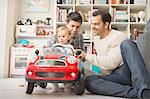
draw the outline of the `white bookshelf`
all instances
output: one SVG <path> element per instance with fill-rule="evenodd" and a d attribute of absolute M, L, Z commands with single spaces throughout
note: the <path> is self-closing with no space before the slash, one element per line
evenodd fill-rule
<path fill-rule="evenodd" d="M 119 14 L 119 11 L 126 12 L 126 15 L 125 13 L 124 18 L 127 20 L 119 22 L 115 20 L 112 20 L 111 24 L 111 28 L 116 29 L 120 31 L 121 31 L 127 35 L 131 34 L 132 33 L 134 28 L 140 29 L 140 31 L 145 31 L 145 26 L 148 19 L 150 15 L 148 11 L 150 6 L 149 7 L 150 1 L 148 0 L 146 0 L 146 2 L 138 4 L 139 1 L 134 4 L 130 4 L 130 1 L 132 0 L 124 0 L 124 3 L 126 4 L 118 4 L 112 3 L 113 0 L 73 0 L 72 4 L 57 4 L 57 0 L 56 0 L 55 5 L 56 9 L 57 7 L 62 8 L 68 10 L 68 9 L 72 9 L 72 11 L 76 11 L 80 13 L 81 11 L 84 15 L 84 13 L 87 13 L 87 17 L 88 16 L 86 20 L 83 18 L 83 23 L 80 29 L 80 33 L 86 33 L 82 35 L 84 36 L 84 42 L 87 47 L 88 47 L 88 51 L 91 52 L 92 49 L 91 44 L 92 40 L 91 22 L 91 17 L 94 10 L 95 12 L 95 9 L 103 9 L 108 10 L 112 17 L 115 17 L 111 14 L 113 13 L 113 8 L 115 8 L 117 13 L 117 10 Z M 138 15 L 136 14 L 140 11 L 144 11 L 145 12 L 145 16 L 144 21 L 143 23 L 139 23 L 138 18 L 135 22 L 131 22 L 130 18 L 132 14 Z M 66 22 L 64 21 L 54 21 L 54 29 L 56 32 L 56 28 L 59 26 L 66 24 Z M 57 13 L 59 11 L 56 11 L 55 15 L 56 15 L 55 19 L 53 20 L 57 20 L 56 18 L 58 18 Z M 118 18 L 122 19 L 123 16 L 121 14 Z M 82 4 L 78 3 L 76 3 L 80 1 L 80 2 L 83 1 Z M 118 1 L 122 1 L 120 0 L 115 0 Z M 85 3 L 83 2 L 85 1 Z M 68 12 L 67 14 L 69 14 Z M 89 3 L 86 3 L 87 2 Z"/>
<path fill-rule="evenodd" d="M 88 21 L 85 21 L 83 17 L 83 23 L 80 29 L 81 31 L 80 30 L 81 34 L 84 30 L 84 32 L 89 34 L 90 38 L 92 36 L 91 34 L 91 30 L 90 26 L 91 26 L 90 20 L 92 13 L 95 9 L 105 9 L 109 11 L 112 17 L 115 17 L 112 14 L 114 10 L 112 9 L 115 8 L 117 12 L 118 10 L 117 14 L 118 13 L 122 11 L 122 13 L 125 12 L 127 13 L 124 16 L 126 20 L 123 20 L 122 22 L 122 15 L 118 16 L 118 19 L 121 19 L 121 22 L 116 21 L 116 20 L 111 22 L 111 28 L 114 28 L 127 34 L 133 33 L 132 32 L 134 28 L 140 29 L 140 31 L 145 31 L 145 27 L 148 19 L 149 19 L 150 14 L 148 10 L 149 10 L 150 6 L 150 1 L 148 0 L 144 1 L 142 0 L 134 1 L 136 1 L 136 4 L 130 4 L 130 1 L 132 0 L 124 0 L 123 5 L 122 3 L 121 5 L 121 0 L 117 0 L 115 1 L 120 2 L 120 4 L 116 3 L 113 3 L 114 0 L 87 0 L 87 3 L 86 2 L 86 0 L 83 0 L 83 1 L 82 4 L 76 2 L 81 2 L 82 0 L 73 0 L 73 3 L 71 4 L 57 4 L 57 0 L 56 0 L 55 4 L 57 9 L 57 7 L 59 7 L 65 9 L 72 9 L 72 11 L 78 11 L 78 12 L 82 11 L 84 14 L 84 12 L 88 12 Z M 131 22 L 130 18 L 133 13 L 134 16 L 138 14 L 139 11 L 143 11 L 145 12 L 145 16 L 144 21 L 143 23 L 139 23 L 137 15 L 136 17 L 137 17 L 136 21 Z M 56 31 L 57 26 L 58 26 L 66 24 L 66 22 L 65 21 L 61 22 L 55 21 L 54 26 Z M 84 40 L 87 42 L 89 41 L 90 43 L 90 40 Z M 57 16 L 57 12 L 56 10 L 56 14 Z M 139 2 L 141 2 L 143 1 L 143 3 L 142 3 Z M 58 18 L 59 16 L 55 17 Z M 87 38 L 87 34 L 86 37 L 84 38 Z M 140 4 L 139 4 L 137 3 L 141 3 Z M 84 1 L 85 3 L 83 3 Z M 69 14 L 68 12 L 67 14 Z M 56 18 L 55 20 L 57 20 Z"/>

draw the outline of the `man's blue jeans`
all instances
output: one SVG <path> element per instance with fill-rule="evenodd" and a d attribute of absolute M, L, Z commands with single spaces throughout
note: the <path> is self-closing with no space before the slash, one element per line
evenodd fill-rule
<path fill-rule="evenodd" d="M 92 93 L 95 94 L 107 95 L 111 96 L 126 97 L 130 98 L 133 97 L 141 97 L 141 93 L 143 89 L 150 89 L 150 76 L 145 66 L 145 64 L 141 55 L 135 42 L 134 42 L 129 39 L 125 40 L 124 40 L 121 45 L 121 51 L 123 59 L 123 65 L 115 69 L 110 75 L 106 76 L 97 76 L 99 75 L 88 76 L 86 79 L 86 89 Z"/>

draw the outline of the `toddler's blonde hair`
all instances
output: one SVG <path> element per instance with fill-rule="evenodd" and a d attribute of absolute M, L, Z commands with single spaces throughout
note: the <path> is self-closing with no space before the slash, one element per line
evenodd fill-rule
<path fill-rule="evenodd" d="M 56 32 L 58 35 L 58 32 L 65 31 L 70 35 L 71 35 L 71 31 L 67 26 L 63 25 L 63 26 L 58 27 Z"/>

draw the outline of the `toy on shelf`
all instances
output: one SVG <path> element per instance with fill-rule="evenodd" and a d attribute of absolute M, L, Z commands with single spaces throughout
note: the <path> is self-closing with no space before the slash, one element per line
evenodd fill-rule
<path fill-rule="evenodd" d="M 139 13 L 138 11 L 138 16 L 140 19 L 139 23 L 144 23 L 145 13 L 144 11 L 140 11 Z"/>
<path fill-rule="evenodd" d="M 26 45 L 30 44 L 29 43 L 29 41 L 25 39 L 20 39 L 19 42 L 19 44 Z"/>
<path fill-rule="evenodd" d="M 41 20 L 38 20 L 34 23 L 37 25 L 46 25 L 46 22 L 45 22 Z"/>
<path fill-rule="evenodd" d="M 24 18 L 20 18 L 22 19 L 18 21 L 17 24 L 18 25 L 32 25 L 33 24 L 32 20 L 28 18 L 28 19 L 25 20 Z"/>
<path fill-rule="evenodd" d="M 32 23 L 31 19 L 28 18 L 25 23 L 27 25 L 32 25 Z"/>
<path fill-rule="evenodd" d="M 47 19 L 46 17 L 47 23 L 47 25 L 50 25 L 50 20 L 52 19 L 48 17 Z"/>
<path fill-rule="evenodd" d="M 39 36 L 48 36 L 53 34 L 53 33 L 50 27 L 46 26 L 37 26 L 36 35 Z"/>
<path fill-rule="evenodd" d="M 50 31 L 45 30 L 41 29 L 37 31 L 36 35 L 39 36 L 37 35 L 48 36 L 50 33 Z"/>
<path fill-rule="evenodd" d="M 19 40 L 19 45 L 18 46 L 20 46 L 20 47 L 33 48 L 35 46 L 30 44 L 30 42 L 27 40 L 26 39 L 21 39 Z M 17 46 L 17 45 L 16 46 Z"/>

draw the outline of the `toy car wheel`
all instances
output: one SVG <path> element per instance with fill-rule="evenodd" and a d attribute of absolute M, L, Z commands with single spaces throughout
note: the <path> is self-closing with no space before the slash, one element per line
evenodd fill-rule
<path fill-rule="evenodd" d="M 85 75 L 81 74 L 79 80 L 80 81 L 77 81 L 74 88 L 74 92 L 78 95 L 82 95 L 84 93 L 85 89 L 85 81 L 84 76 Z"/>
<path fill-rule="evenodd" d="M 27 94 L 31 94 L 33 91 L 34 87 L 34 83 L 32 82 L 28 82 L 26 88 L 26 92 Z"/>
<path fill-rule="evenodd" d="M 38 85 L 42 88 L 46 88 L 47 87 L 47 83 L 41 83 Z"/>

